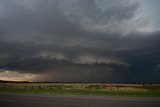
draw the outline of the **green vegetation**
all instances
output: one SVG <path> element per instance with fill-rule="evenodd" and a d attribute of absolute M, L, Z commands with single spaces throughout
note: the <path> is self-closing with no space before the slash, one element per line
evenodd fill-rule
<path fill-rule="evenodd" d="M 22 92 L 31 93 L 39 93 L 58 94 L 64 94 L 83 95 L 90 95 L 111 96 L 141 96 L 146 97 L 144 96 L 156 97 L 160 97 L 160 84 L 100 84 L 82 83 L 0 83 L 0 92 L 19 92 L 24 93 Z"/>

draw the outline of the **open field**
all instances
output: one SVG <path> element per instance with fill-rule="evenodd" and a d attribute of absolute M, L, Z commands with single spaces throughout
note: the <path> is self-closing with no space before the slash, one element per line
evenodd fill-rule
<path fill-rule="evenodd" d="M 82 95 L 91 95 L 110 96 L 141 96 L 146 97 L 144 96 L 156 97 L 160 97 L 160 84 L 107 84 L 103 83 L 101 84 L 83 83 L 0 83 L 0 92 L 13 92 L 32 93 L 39 93 L 58 94 L 63 94 Z"/>

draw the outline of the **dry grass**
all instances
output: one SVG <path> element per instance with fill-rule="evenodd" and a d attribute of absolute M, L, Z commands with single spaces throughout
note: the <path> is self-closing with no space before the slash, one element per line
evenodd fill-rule
<path fill-rule="evenodd" d="M 45 93 L 51 93 L 70 94 L 74 94 L 99 95 L 120 95 L 143 96 L 160 96 L 160 84 L 104 84 L 106 83 L 102 84 L 82 83 L 0 83 L 0 89 L 1 93 L 3 91 L 24 92 L 28 92 Z"/>
<path fill-rule="evenodd" d="M 0 83 L 0 88 L 10 88 L 27 89 L 83 89 L 96 90 L 100 90 L 98 89 L 103 90 L 160 90 L 160 84 L 100 84 L 84 83 Z"/>

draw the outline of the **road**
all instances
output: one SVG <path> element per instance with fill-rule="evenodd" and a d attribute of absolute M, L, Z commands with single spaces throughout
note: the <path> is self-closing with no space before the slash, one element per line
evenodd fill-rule
<path fill-rule="evenodd" d="M 0 93 L 0 106 L 3 107 L 160 107 L 160 98 L 156 98 L 138 97 L 122 97 L 104 96 L 88 96 L 70 95 L 65 95 L 39 94 L 18 93 Z"/>

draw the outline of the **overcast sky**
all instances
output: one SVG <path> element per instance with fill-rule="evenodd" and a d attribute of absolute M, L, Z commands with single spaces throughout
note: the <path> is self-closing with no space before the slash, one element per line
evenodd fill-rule
<path fill-rule="evenodd" d="M 103 82 L 126 83 L 160 83 L 160 7 L 160 0 L 0 0 L 0 80 L 20 80 L 35 81 L 74 82 Z"/>

